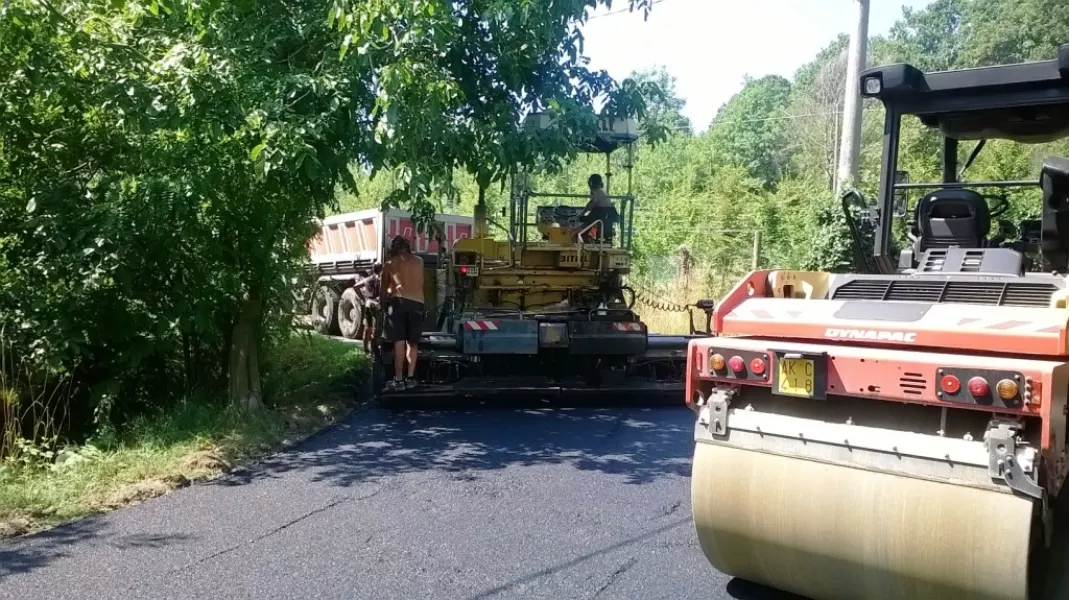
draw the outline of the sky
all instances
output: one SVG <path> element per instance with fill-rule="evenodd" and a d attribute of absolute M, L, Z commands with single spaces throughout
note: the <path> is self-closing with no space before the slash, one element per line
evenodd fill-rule
<path fill-rule="evenodd" d="M 677 92 L 687 101 L 685 113 L 699 132 L 706 129 L 720 107 L 742 88 L 744 77 L 777 74 L 789 78 L 840 33 L 847 33 L 852 29 L 853 0 L 661 0 L 652 7 L 648 21 L 643 21 L 642 12 L 628 13 L 626 0 L 616 0 L 611 15 L 602 7 L 584 27 L 585 53 L 591 60 L 590 68 L 607 70 L 618 81 L 634 71 L 662 65 L 676 78 Z M 885 34 L 901 15 L 902 6 L 922 8 L 932 0 L 870 0 L 869 36 Z"/>

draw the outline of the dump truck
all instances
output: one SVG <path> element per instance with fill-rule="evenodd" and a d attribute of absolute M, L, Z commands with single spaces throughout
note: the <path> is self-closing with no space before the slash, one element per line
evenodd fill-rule
<path fill-rule="evenodd" d="M 778 270 L 753 271 L 720 301 L 713 313 L 713 336 L 690 341 L 685 398 L 696 414 L 691 506 L 700 546 L 710 563 L 723 573 L 820 600 L 949 599 L 1037 599 L 1054 519 L 1069 518 L 1058 509 L 1066 473 L 1066 397 L 1069 381 L 1069 160 L 1045 158 L 1035 179 L 1019 181 L 966 181 L 967 168 L 989 139 L 1034 145 L 1069 136 L 1069 46 L 1062 46 L 1053 60 L 947 72 L 924 72 L 905 63 L 873 68 L 860 73 L 860 94 L 881 102 L 885 112 L 881 173 L 876 203 L 870 204 L 853 191 L 843 200 L 861 240 L 867 223 L 874 230 L 869 272 L 848 274 Z M 898 168 L 902 124 L 913 118 L 942 140 L 942 157 L 932 156 L 931 172 L 942 171 L 941 182 L 915 183 Z M 1032 197 L 1031 217 L 1015 223 L 1003 218 L 1010 193 L 1016 198 Z M 894 253 L 896 221 L 901 221 L 908 238 Z"/>
<path fill-rule="evenodd" d="M 384 381 L 393 374 L 393 351 L 385 344 L 374 363 L 373 383 L 387 405 L 402 407 L 411 399 L 508 398 L 535 396 L 545 399 L 581 396 L 617 398 L 627 395 L 682 394 L 687 336 L 652 334 L 634 309 L 634 293 L 624 280 L 630 272 L 635 200 L 633 188 L 634 145 L 638 140 L 634 119 L 600 119 L 596 138 L 576 142 L 579 150 L 605 156 L 606 193 L 615 205 L 609 218 L 583 220 L 587 194 L 550 194 L 533 190 L 531 173 L 523 170 L 511 179 L 508 207 L 501 207 L 501 222 L 494 219 L 485 203 L 476 206 L 472 236 L 456 240 L 442 255 L 433 283 L 427 283 L 427 306 L 438 306 L 435 324 L 423 333 L 418 349 L 415 389 L 383 391 Z M 546 114 L 530 114 L 523 125 L 541 132 L 555 125 Z M 622 192 L 616 193 L 614 163 L 623 169 Z"/>
<path fill-rule="evenodd" d="M 437 231 L 430 234 L 431 228 L 417 229 L 409 212 L 396 209 L 385 210 L 371 209 L 327 217 L 318 223 L 320 231 L 309 243 L 309 267 L 314 284 L 305 293 L 312 324 L 317 332 L 327 335 L 339 335 L 352 339 L 362 337 L 363 303 L 354 286 L 375 264 L 383 261 L 388 241 L 399 234 L 411 240 L 413 252 L 422 257 L 431 276 L 425 279 L 432 282 L 442 249 L 452 247 L 458 240 L 472 236 L 473 218 L 449 214 L 436 215 Z M 427 316 L 428 326 L 434 326 L 436 315 L 433 305 Z"/>

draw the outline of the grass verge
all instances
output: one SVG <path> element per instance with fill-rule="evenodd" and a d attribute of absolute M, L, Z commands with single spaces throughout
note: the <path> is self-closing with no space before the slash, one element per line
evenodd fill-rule
<path fill-rule="evenodd" d="M 264 350 L 263 389 L 268 409 L 257 415 L 242 415 L 230 409 L 225 402 L 190 399 L 162 413 L 140 418 L 123 428 L 116 442 L 101 448 L 89 443 L 62 451 L 53 464 L 30 467 L 0 466 L 0 537 L 31 532 L 93 513 L 103 512 L 163 494 L 197 480 L 210 478 L 231 469 L 235 463 L 261 456 L 331 424 L 355 407 L 367 365 L 358 345 L 298 333 Z"/>

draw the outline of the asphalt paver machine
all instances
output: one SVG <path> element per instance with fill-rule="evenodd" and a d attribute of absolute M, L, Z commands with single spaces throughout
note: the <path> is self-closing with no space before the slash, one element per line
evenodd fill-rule
<path fill-rule="evenodd" d="M 571 396 L 616 398 L 682 393 L 687 336 L 652 334 L 633 308 L 634 294 L 624 281 L 631 269 L 635 196 L 632 173 L 637 135 L 633 119 L 600 119 L 597 136 L 578 145 L 582 151 L 605 156 L 607 193 L 614 204 L 613 216 L 588 222 L 582 218 L 587 194 L 547 194 L 532 189 L 530 173 L 521 173 L 512 180 L 509 204 L 503 211 L 508 223 L 496 223 L 485 204 L 475 208 L 473 234 L 444 250 L 440 268 L 433 273 L 434 284 L 427 284 L 428 302 L 435 302 L 439 317 L 433 329 L 422 334 L 417 363 L 417 387 L 382 393 L 391 405 L 402 406 L 410 399 L 473 397 L 515 398 L 521 394 L 551 399 Z M 626 179 L 622 194 L 613 189 L 612 157 L 621 152 Z M 378 380 L 392 372 L 392 355 L 384 346 Z M 528 127 L 552 127 L 546 115 L 533 114 L 524 125 Z"/>

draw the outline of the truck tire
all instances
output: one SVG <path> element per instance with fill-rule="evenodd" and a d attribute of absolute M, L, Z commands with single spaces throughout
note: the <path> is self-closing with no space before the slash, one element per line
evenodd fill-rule
<path fill-rule="evenodd" d="M 340 332 L 338 324 L 338 294 L 328 286 L 319 286 L 312 301 L 312 314 L 313 326 L 318 333 L 326 335 L 338 335 Z"/>
<path fill-rule="evenodd" d="M 338 322 L 341 335 L 349 339 L 357 339 L 362 331 L 363 315 L 363 309 L 356 289 L 352 288 L 348 288 L 342 294 L 338 303 Z"/>

